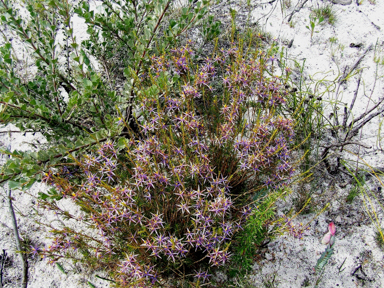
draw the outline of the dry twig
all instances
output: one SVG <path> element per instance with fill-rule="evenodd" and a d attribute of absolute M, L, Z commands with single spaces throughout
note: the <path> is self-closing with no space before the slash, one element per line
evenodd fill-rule
<path fill-rule="evenodd" d="M 16 243 L 16 247 L 20 254 L 22 262 L 22 282 L 21 287 L 23 288 L 27 288 L 28 280 L 28 263 L 27 259 L 26 254 L 23 253 L 23 249 L 22 247 L 18 229 L 17 221 L 14 210 L 12 200 L 12 191 L 9 187 L 9 183 L 8 185 L 7 190 L 9 212 L 10 212 L 13 229 L 15 241 Z M 11 150 L 10 144 L 7 150 Z M 9 133 L 9 137 L 11 138 L 11 133 Z M 9 154 L 8 157 L 10 157 Z"/>

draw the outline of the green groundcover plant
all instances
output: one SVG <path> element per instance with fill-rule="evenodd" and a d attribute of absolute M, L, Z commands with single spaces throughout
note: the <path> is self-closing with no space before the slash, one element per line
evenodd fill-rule
<path fill-rule="evenodd" d="M 253 246 L 254 242 L 235 237 L 242 231 L 265 231 L 262 225 L 274 215 L 258 211 L 255 204 L 265 203 L 258 208 L 268 210 L 277 198 L 273 191 L 282 191 L 291 181 L 294 171 L 292 151 L 295 140 L 294 120 L 282 116 L 288 94 L 285 78 L 272 75 L 277 58 L 237 40 L 222 48 L 213 45 L 208 57 L 200 57 L 196 44 L 182 37 L 207 14 L 208 1 L 193 3 L 179 9 L 171 6 L 171 1 L 104 1 L 100 12 L 93 11 L 85 1 L 74 6 L 62 1 L 28 1 L 20 8 L 28 11 L 30 20 L 21 19 L 21 13 L 11 1 L 0 0 L 1 20 L 32 52 L 37 74 L 22 78 L 10 39 L 0 50 L 1 96 L 1 122 L 14 124 L 23 132 L 40 132 L 49 142 L 35 151 L 2 151 L 13 156 L 2 168 L 2 182 L 8 181 L 11 188 L 27 189 L 38 180 L 51 186 L 49 192 L 40 192 L 40 207 L 52 210 L 63 219 L 79 220 L 91 233 L 77 231 L 69 225 L 59 227 L 44 223 L 51 228 L 52 244 L 44 248 L 33 247 L 31 252 L 38 253 L 53 263 L 62 258 L 70 258 L 93 269 L 103 269 L 110 275 L 116 287 L 153 287 L 165 285 L 170 278 L 178 279 L 197 287 L 210 281 L 209 277 L 216 269 L 230 263 L 233 253 L 247 251 L 242 245 Z M 71 22 L 73 15 L 81 16 L 88 25 L 89 40 L 77 43 Z M 63 198 L 71 199 L 82 212 L 80 218 L 59 208 L 58 203 Z M 204 32 L 212 23 L 216 35 L 218 24 L 210 18 L 202 25 Z M 61 32 L 64 36 L 64 45 L 57 39 Z M 260 227 L 251 229 L 249 219 Z M 102 68 L 96 70 L 92 57 Z M 258 222 L 250 215 L 262 215 Z M 173 18 L 171 11 L 177 11 L 178 18 Z"/>

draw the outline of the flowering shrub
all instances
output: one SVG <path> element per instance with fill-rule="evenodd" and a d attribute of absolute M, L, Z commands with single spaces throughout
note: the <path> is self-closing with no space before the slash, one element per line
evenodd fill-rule
<path fill-rule="evenodd" d="M 44 182 L 55 187 L 61 196 L 72 199 L 84 212 L 82 222 L 97 231 L 97 236 L 89 236 L 69 228 L 55 229 L 53 243 L 41 253 L 56 261 L 62 257 L 74 257 L 73 249 L 83 254 L 81 260 L 94 268 L 107 269 L 118 287 L 150 287 L 162 284 L 171 275 L 189 281 L 197 286 L 207 281 L 214 268 L 228 263 L 231 258 L 231 245 L 234 235 L 243 228 L 253 208 L 253 197 L 257 191 L 281 188 L 288 184 L 294 170 L 291 164 L 291 145 L 294 135 L 292 120 L 281 117 L 276 113 L 285 101 L 286 92 L 279 78 L 268 74 L 271 61 L 266 54 L 256 51 L 246 53 L 240 45 L 213 52 L 212 56 L 197 64 L 192 47 L 193 43 L 189 42 L 185 46 L 173 50 L 168 54 L 151 56 L 150 68 L 141 75 L 134 75 L 139 79 L 134 91 L 137 101 L 135 117 L 140 133 L 133 132 L 124 120 L 115 121 L 121 128 L 129 131 L 131 137 L 100 143 L 98 150 L 78 158 L 73 157 L 74 169 L 66 167 L 64 171 L 49 171 L 43 178 Z M 42 205 L 53 210 L 58 208 L 51 202 L 44 200 Z"/>

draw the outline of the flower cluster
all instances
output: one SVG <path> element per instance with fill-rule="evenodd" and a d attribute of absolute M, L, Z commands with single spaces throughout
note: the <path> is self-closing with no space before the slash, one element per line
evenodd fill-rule
<path fill-rule="evenodd" d="M 138 122 L 143 137 L 126 139 L 124 148 L 110 141 L 100 145 L 97 151 L 74 160 L 78 168 L 77 174 L 85 175 L 80 182 L 72 177 L 59 177 L 50 171 L 43 179 L 47 184 L 54 185 L 61 194 L 74 200 L 86 214 L 83 220 L 98 231 L 98 236 L 89 240 L 88 251 L 97 251 L 93 255 L 100 264 L 110 268 L 116 283 L 123 287 L 151 287 L 170 270 L 180 273 L 186 269 L 194 269 L 199 272 L 194 276 L 200 281 L 208 281 L 210 268 L 225 265 L 231 259 L 230 245 L 234 235 L 243 227 L 254 206 L 249 205 L 253 189 L 263 188 L 268 189 L 280 188 L 288 183 L 294 171 L 290 161 L 291 142 L 294 136 L 293 121 L 275 115 L 275 111 L 284 104 L 286 92 L 277 77 L 265 77 L 266 65 L 257 55 L 243 55 L 242 49 L 234 46 L 227 50 L 222 50 L 198 65 L 193 62 L 194 53 L 190 43 L 184 47 L 172 50 L 170 55 L 153 56 L 147 79 L 141 83 L 143 93 L 139 94 L 136 109 L 141 112 Z M 68 231 L 55 240 L 48 252 L 65 251 L 70 247 L 77 249 L 85 242 L 75 239 Z M 167 89 L 160 89 L 157 79 L 162 76 L 161 82 L 167 81 Z M 151 84 L 147 90 L 146 81 Z"/>
<path fill-rule="evenodd" d="M 305 226 L 301 223 L 298 225 L 293 224 L 291 220 L 290 220 L 285 214 L 283 218 L 285 223 L 285 228 L 287 229 L 289 234 L 295 238 L 299 239 L 303 239 L 303 236 L 306 234 L 304 233 L 310 229 L 309 226 Z"/>

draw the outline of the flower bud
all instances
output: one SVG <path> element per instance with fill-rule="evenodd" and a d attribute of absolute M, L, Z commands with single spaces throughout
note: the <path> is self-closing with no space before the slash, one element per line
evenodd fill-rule
<path fill-rule="evenodd" d="M 335 225 L 332 221 L 331 224 L 330 222 L 328 228 L 330 233 L 332 234 L 330 235 L 335 235 L 336 229 L 335 230 Z"/>
<path fill-rule="evenodd" d="M 324 244 L 324 245 L 329 243 L 331 247 L 334 244 L 335 240 L 335 234 L 336 230 L 335 226 L 333 222 L 331 222 L 330 224 L 329 222 L 328 230 L 329 230 L 324 236 L 322 240 L 322 244 Z"/>
<path fill-rule="evenodd" d="M 331 236 L 330 232 L 329 232 L 325 234 L 322 240 L 322 244 L 325 245 L 329 243 L 331 238 Z"/>

